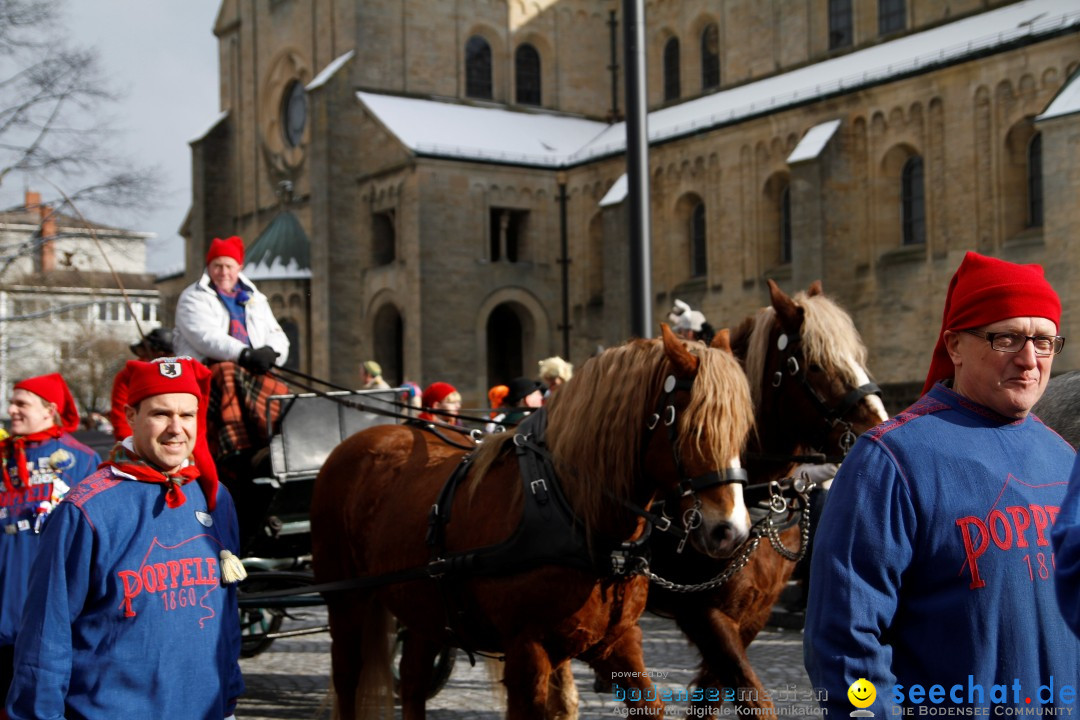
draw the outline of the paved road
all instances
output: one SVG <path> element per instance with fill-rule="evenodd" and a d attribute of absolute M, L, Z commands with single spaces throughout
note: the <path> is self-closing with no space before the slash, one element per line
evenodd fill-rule
<path fill-rule="evenodd" d="M 237 716 L 240 720 L 329 719 L 330 712 L 327 694 L 330 663 L 328 633 L 303 637 L 277 640 L 268 651 L 257 657 L 241 661 L 248 690 L 238 707 Z M 460 653 L 454 671 L 446 688 L 428 703 L 428 717 L 438 720 L 496 720 L 503 717 L 502 701 L 492 692 L 492 684 L 482 663 L 473 668 Z M 762 632 L 750 648 L 751 659 L 763 682 L 776 697 L 797 697 L 810 691 L 811 686 L 802 666 L 801 631 L 770 628 Z M 692 679 L 698 656 L 670 621 L 646 614 L 642 619 L 647 667 L 652 673 L 667 673 L 666 679 L 658 680 L 659 688 L 682 689 Z M 592 690 L 593 673 L 585 664 L 574 662 L 574 671 L 580 693 L 580 717 L 584 720 L 618 717 L 624 705 Z M 797 713 L 796 707 L 817 716 L 817 707 L 812 702 L 779 702 Z M 668 707 L 666 717 L 685 718 L 685 706 L 673 704 Z M 305 624 L 320 623 L 325 616 L 321 608 L 310 612 Z M 720 714 L 735 717 L 734 708 L 725 707 Z"/>

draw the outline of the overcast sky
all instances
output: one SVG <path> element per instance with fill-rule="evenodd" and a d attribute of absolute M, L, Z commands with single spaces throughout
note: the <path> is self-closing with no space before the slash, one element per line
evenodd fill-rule
<path fill-rule="evenodd" d="M 128 149 L 142 162 L 160 167 L 163 173 L 160 204 L 137 215 L 106 216 L 96 208 L 89 219 L 105 224 L 154 233 L 158 236 L 148 247 L 148 270 L 159 273 L 179 270 L 183 265 L 182 240 L 178 232 L 189 207 L 191 195 L 190 141 L 207 131 L 219 113 L 217 43 L 212 30 L 221 0 L 65 0 L 65 18 L 73 39 L 80 44 L 96 48 L 113 87 L 124 95 L 120 105 L 108 114 L 118 122 Z M 47 194 L 50 188 L 36 188 Z"/>

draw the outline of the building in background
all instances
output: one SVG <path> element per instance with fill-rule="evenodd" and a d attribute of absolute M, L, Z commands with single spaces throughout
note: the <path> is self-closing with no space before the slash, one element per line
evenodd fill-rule
<path fill-rule="evenodd" d="M 0 213 L 0 414 L 6 417 L 10 385 L 22 378 L 61 371 L 84 413 L 108 411 L 112 379 L 123 363 L 132 357 L 128 345 L 159 324 L 160 294 L 146 270 L 146 243 L 154 234 L 118 229 L 82 221 L 42 204 L 40 193 L 26 192 L 25 206 Z"/>
<path fill-rule="evenodd" d="M 193 202 L 183 233 L 187 239 L 187 283 L 194 280 L 211 237 L 240 234 L 268 266 L 304 272 L 258 283 L 294 327 L 299 366 L 341 384 L 355 383 L 360 361 L 377 359 L 390 382 L 449 380 L 477 405 L 490 385 L 534 372 L 537 359 L 560 353 L 579 364 L 599 346 L 618 344 L 630 333 L 621 10 L 618 0 L 470 0 L 445 4 L 421 0 L 275 0 L 266 4 L 223 0 L 213 32 L 219 39 L 221 114 L 204 136 L 193 142 Z M 646 3 L 654 317 L 663 318 L 676 297 L 703 311 L 716 328 L 733 325 L 767 301 L 766 278 L 793 292 L 817 280 L 851 312 L 870 349 L 871 366 L 895 409 L 922 385 L 949 278 L 967 250 L 1044 265 L 1065 306 L 1062 335 L 1080 330 L 1074 287 L 1080 156 L 1080 9 L 1073 0 L 684 0 Z M 1056 369 L 1080 368 L 1079 344 L 1067 344 Z M 564 311 L 571 347 L 562 347 Z M 570 269 L 564 310 L 563 264 Z"/>

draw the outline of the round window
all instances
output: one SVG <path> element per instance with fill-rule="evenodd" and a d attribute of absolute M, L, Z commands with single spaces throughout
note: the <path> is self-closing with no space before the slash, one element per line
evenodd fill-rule
<path fill-rule="evenodd" d="M 297 147 L 300 143 L 306 124 L 307 106 L 305 89 L 301 83 L 294 81 L 289 86 L 283 96 L 282 109 L 282 125 L 285 141 L 291 147 Z"/>

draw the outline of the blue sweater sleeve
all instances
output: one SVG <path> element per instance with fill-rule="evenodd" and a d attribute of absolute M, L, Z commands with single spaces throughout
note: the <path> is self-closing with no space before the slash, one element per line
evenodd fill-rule
<path fill-rule="evenodd" d="M 804 657 L 808 674 L 815 687 L 827 691 L 827 699 L 821 702 L 833 714 L 846 716 L 853 708 L 846 695 L 850 684 L 863 677 L 877 687 L 877 699 L 872 709 L 878 717 L 889 717 L 892 710 L 892 689 L 896 681 L 891 669 L 893 653 L 886 636 L 897 610 L 900 581 L 913 556 L 915 513 L 905 480 L 890 452 L 880 443 L 865 436 L 859 439 L 834 480 L 815 536 L 804 636 Z"/>
<path fill-rule="evenodd" d="M 1080 455 L 1078 455 L 1072 470 L 1067 491 L 1052 531 L 1052 539 L 1054 550 L 1054 575 L 1055 589 L 1059 606 L 1067 624 L 1076 634 L 1080 636 Z"/>
<path fill-rule="evenodd" d="M 43 531 L 37 560 L 31 572 L 29 592 L 15 649 L 15 675 L 7 697 L 7 710 L 11 720 L 62 720 L 65 715 L 65 700 L 70 682 L 72 662 L 72 643 L 71 628 L 82 607 L 88 591 L 92 560 L 93 530 L 78 508 L 68 503 L 61 503 L 51 515 Z"/>

